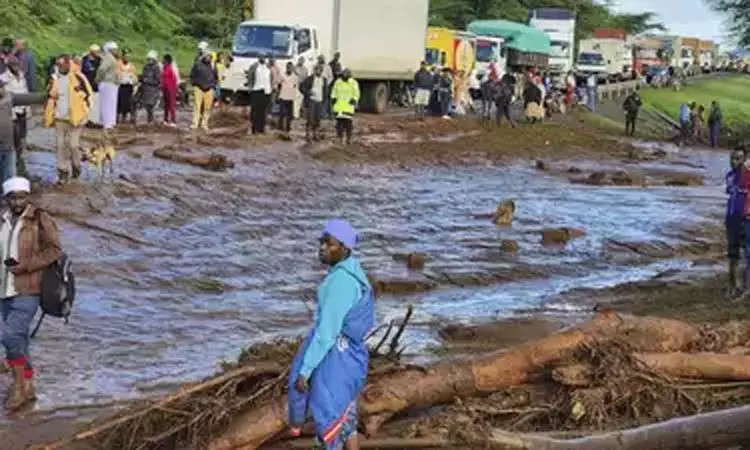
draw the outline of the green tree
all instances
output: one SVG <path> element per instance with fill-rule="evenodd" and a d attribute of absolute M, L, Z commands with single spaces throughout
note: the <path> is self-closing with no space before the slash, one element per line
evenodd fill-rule
<path fill-rule="evenodd" d="M 750 0 L 705 0 L 706 4 L 712 9 L 724 15 L 729 21 L 729 33 L 737 42 L 740 46 L 750 46 Z"/>

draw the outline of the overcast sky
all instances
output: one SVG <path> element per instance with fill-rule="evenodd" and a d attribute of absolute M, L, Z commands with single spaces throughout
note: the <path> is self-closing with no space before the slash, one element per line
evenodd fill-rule
<path fill-rule="evenodd" d="M 632 13 L 638 13 L 646 11 L 653 11 L 659 15 L 659 21 L 664 23 L 670 33 L 690 37 L 695 36 L 728 44 L 722 17 L 708 8 L 702 0 L 615 0 L 617 11 Z"/>

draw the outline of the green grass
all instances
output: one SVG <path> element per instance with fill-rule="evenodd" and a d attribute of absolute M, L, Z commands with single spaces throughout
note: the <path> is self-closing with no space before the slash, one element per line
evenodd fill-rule
<path fill-rule="evenodd" d="M 28 0 L 20 2 L 4 2 L 0 7 L 0 37 L 22 37 L 28 39 L 30 48 L 34 51 L 40 69 L 50 57 L 61 53 L 84 54 L 92 43 L 102 44 L 110 40 L 117 41 L 120 47 L 131 49 L 132 59 L 141 68 L 148 50 L 155 49 L 159 54 L 172 53 L 182 72 L 188 71 L 192 63 L 196 40 L 184 34 L 185 24 L 182 18 L 162 5 L 159 0 L 57 0 L 53 1 L 37 0 Z"/>
<path fill-rule="evenodd" d="M 691 81 L 688 86 L 677 92 L 667 88 L 657 89 L 645 88 L 640 92 L 645 105 L 650 106 L 676 119 L 678 118 L 679 108 L 682 103 L 696 102 L 703 105 L 708 111 L 713 100 L 718 101 L 722 109 L 725 124 L 729 127 L 741 126 L 750 121 L 750 76 L 741 75 L 730 76 Z"/>

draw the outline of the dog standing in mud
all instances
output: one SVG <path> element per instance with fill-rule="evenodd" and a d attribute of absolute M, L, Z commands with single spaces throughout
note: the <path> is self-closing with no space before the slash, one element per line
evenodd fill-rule
<path fill-rule="evenodd" d="M 84 153 L 82 160 L 88 161 L 89 165 L 93 165 L 96 168 L 99 182 L 103 181 L 105 173 L 106 165 L 109 164 L 109 173 L 114 174 L 114 162 L 116 154 L 114 146 L 108 142 L 108 139 L 101 139 L 95 146 Z"/>

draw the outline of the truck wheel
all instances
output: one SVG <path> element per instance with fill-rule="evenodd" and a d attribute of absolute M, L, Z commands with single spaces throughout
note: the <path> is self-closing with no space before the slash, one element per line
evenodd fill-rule
<path fill-rule="evenodd" d="M 368 90 L 369 97 L 367 103 L 367 107 L 374 113 L 381 114 L 385 112 L 387 108 L 389 97 L 389 91 L 388 84 L 384 82 L 377 82 L 370 86 Z"/>

